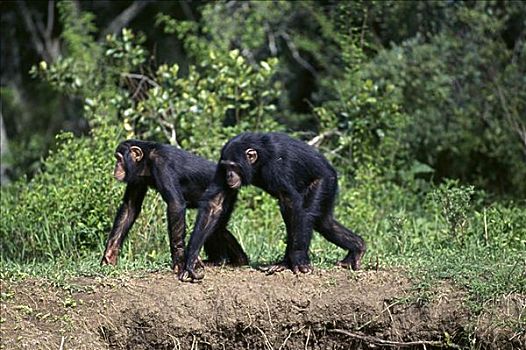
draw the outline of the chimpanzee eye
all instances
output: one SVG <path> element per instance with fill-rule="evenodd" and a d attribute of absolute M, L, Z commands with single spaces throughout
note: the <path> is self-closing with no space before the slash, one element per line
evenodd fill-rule
<path fill-rule="evenodd" d="M 240 167 L 238 163 L 231 161 L 225 160 L 221 160 L 220 163 L 226 170 L 231 171 L 236 171 L 240 169 Z"/>

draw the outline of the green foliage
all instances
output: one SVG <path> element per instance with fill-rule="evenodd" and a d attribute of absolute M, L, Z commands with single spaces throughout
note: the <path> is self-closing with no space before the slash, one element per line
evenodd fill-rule
<path fill-rule="evenodd" d="M 284 92 L 279 95 L 278 110 L 287 112 L 279 117 L 287 125 L 300 125 L 306 118 L 310 124 L 310 116 L 300 115 L 293 113 L 297 109 L 310 110 L 311 93 L 315 90 L 316 82 L 309 82 L 305 74 L 318 76 L 318 72 L 329 72 L 335 76 L 339 75 L 342 51 L 335 39 L 338 30 L 334 25 L 331 17 L 343 13 L 338 9 L 345 5 L 325 6 L 313 1 L 246 1 L 242 2 L 212 2 L 203 6 L 200 13 L 202 17 L 200 21 L 178 21 L 165 14 L 159 14 L 156 19 L 156 24 L 162 27 L 166 33 L 175 34 L 192 60 L 199 62 L 207 59 L 209 50 L 225 54 L 233 49 L 238 50 L 247 62 L 256 68 L 259 61 L 274 57 L 279 59 L 274 78 L 281 83 Z"/>
<path fill-rule="evenodd" d="M 44 62 L 33 72 L 64 93 L 79 95 L 84 99 L 84 113 L 92 128 L 91 136 L 77 139 L 67 132 L 58 136 L 58 149 L 47 157 L 42 166 L 42 172 L 29 182 L 22 180 L 3 190 L 2 207 L 8 213 L 2 224 L 1 236 L 3 241 L 2 258 L 11 261 L 54 260 L 70 257 L 77 259 L 99 252 L 110 229 L 121 191 L 111 176 L 113 148 L 125 137 L 139 137 L 179 143 L 187 149 L 215 158 L 225 139 L 245 130 L 278 130 L 281 126 L 268 114 L 275 109 L 272 101 L 276 98 L 277 90 L 272 78 L 277 61 L 271 58 L 253 67 L 234 49 L 225 55 L 210 49 L 206 59 L 197 67 L 190 67 L 188 75 L 179 77 L 177 65 L 161 65 L 152 78 L 132 71 L 145 61 L 144 38 L 124 29 L 121 36 L 108 36 L 105 42 L 95 43 L 76 32 L 66 37 L 75 42 L 73 47 L 96 45 L 90 56 L 76 66 L 78 50 L 72 50 L 73 57 L 66 57 L 50 65 Z M 136 254 L 153 260 L 166 259 L 167 245 L 165 232 L 166 228 L 164 204 L 158 195 L 148 195 L 142 216 L 134 226 L 141 236 L 128 242 L 123 249 L 123 260 L 134 259 Z M 91 21 L 93 17 L 85 16 L 86 21 Z M 63 15 L 66 21 L 70 15 Z"/>
<path fill-rule="evenodd" d="M 446 181 L 429 194 L 429 201 L 440 211 L 443 218 L 448 224 L 450 234 L 456 239 L 460 237 L 461 240 L 467 228 L 470 205 L 471 198 L 474 192 L 474 186 L 459 186 L 457 181 Z"/>
<path fill-rule="evenodd" d="M 147 52 L 144 48 L 143 45 L 146 39 L 143 35 L 136 35 L 129 29 L 123 28 L 121 37 L 118 37 L 114 34 L 108 35 L 106 39 L 106 49 L 104 53 L 107 58 L 106 64 L 109 62 L 111 66 L 115 66 L 119 67 L 119 73 L 130 72 L 139 67 L 146 61 Z"/>
<path fill-rule="evenodd" d="M 61 20 L 69 27 L 63 34 L 70 56 L 61 58 L 49 66 L 45 61 L 32 69 L 33 74 L 43 79 L 60 91 L 84 99 L 84 116 L 89 120 L 92 130 L 89 137 L 75 138 L 71 133 L 63 132 L 57 136 L 57 149 L 51 152 L 41 166 L 42 170 L 28 183 L 24 178 L 2 190 L 2 211 L 5 211 L 0 232 L 2 240 L 2 259 L 15 261 L 50 260 L 68 257 L 76 259 L 100 248 L 111 225 L 114 212 L 120 197 L 117 185 L 111 175 L 113 164 L 113 150 L 122 138 L 122 129 L 116 117 L 122 109 L 128 106 L 126 102 L 127 91 L 118 88 L 122 74 L 126 74 L 144 61 L 145 51 L 140 45 L 142 38 L 137 38 L 128 30 L 123 30 L 121 37 L 109 36 L 104 43 L 97 43 L 90 34 L 94 31 L 92 14 L 77 13 L 71 2 L 61 2 L 60 7 Z"/>
<path fill-rule="evenodd" d="M 327 146 L 330 151 L 329 155 L 335 163 L 353 170 L 360 166 L 376 166 L 378 170 L 389 171 L 397 159 L 405 158 L 403 145 L 400 141 L 401 133 L 405 125 L 405 117 L 400 111 L 393 94 L 394 86 L 383 89 L 379 88 L 373 81 L 359 77 L 354 72 L 350 72 L 341 81 L 336 82 L 334 89 L 338 96 L 335 100 L 326 102 L 321 107 L 314 109 L 320 120 L 320 128 L 322 132 L 338 135 Z"/>
<path fill-rule="evenodd" d="M 109 208 L 114 207 L 118 198 L 115 183 L 111 176 L 112 160 L 107 154 L 108 145 L 115 145 L 119 132 L 114 126 L 105 125 L 94 131 L 91 138 L 75 138 L 69 132 L 58 135 L 60 147 L 43 162 L 44 168 L 28 185 L 21 181 L 2 191 L 1 206 L 4 212 L 0 232 L 3 259 L 20 261 L 46 258 L 53 259 L 58 256 L 77 258 L 85 252 L 98 247 L 103 239 L 103 232 L 107 230 L 111 221 Z"/>
<path fill-rule="evenodd" d="M 74 2 L 64 1 L 60 1 L 57 5 L 61 22 L 64 28 L 62 32 L 62 36 L 67 47 L 68 51 L 68 56 L 78 58 L 86 63 L 91 61 L 94 56 L 93 51 L 99 51 L 99 47 L 95 41 L 94 34 L 97 28 L 94 23 L 95 19 L 94 14 L 87 12 L 80 13 Z"/>
<path fill-rule="evenodd" d="M 57 61 L 50 65 L 50 63 L 45 61 L 41 61 L 38 66 L 33 66 L 30 72 L 34 77 L 39 76 L 48 82 L 58 90 L 70 94 L 84 94 L 94 87 L 99 87 L 100 81 L 97 77 L 97 63 L 100 59 L 102 53 L 101 48 L 96 42 L 93 34 L 96 30 L 94 23 L 95 16 L 89 12 L 79 13 L 74 3 L 67 1 L 61 1 L 57 5 L 59 11 L 60 19 L 64 26 L 62 37 L 68 52 L 67 57 L 60 57 Z"/>
<path fill-rule="evenodd" d="M 271 79 L 277 62 L 274 58 L 259 62 L 259 67 L 255 68 L 248 64 L 236 49 L 225 55 L 210 49 L 208 56 L 198 67 L 191 66 L 187 76 L 179 76 L 179 67 L 175 64 L 171 66 L 161 65 L 155 74 L 152 88 L 144 92 L 143 99 L 123 111 L 125 125 L 129 125 L 129 129 L 148 139 L 167 140 L 174 144 L 179 144 L 185 149 L 197 152 L 209 158 L 215 158 L 224 141 L 242 131 L 251 130 L 276 130 L 280 128 L 272 116 L 275 106 L 271 103 L 277 97 L 277 88 Z M 214 137 L 203 138 L 204 133 Z"/>
<path fill-rule="evenodd" d="M 421 4 L 420 17 L 429 12 L 436 12 L 434 28 L 407 36 L 413 29 L 406 33 L 403 27 L 393 26 L 389 29 L 405 39 L 397 39 L 398 44 L 389 50 L 381 50 L 364 71 L 382 87 L 393 85 L 399 87 L 402 109 L 409 116 L 407 142 L 419 161 L 432 166 L 438 179 L 446 178 L 457 178 L 496 193 L 507 194 L 521 198 L 526 196 L 524 156 L 526 151 L 522 134 L 525 124 L 525 89 L 519 88 L 525 84 L 525 42 L 519 37 L 509 39 L 510 25 L 519 25 L 524 33 L 524 4 L 520 2 L 506 2 L 500 6 L 495 2 L 478 2 L 472 6 L 447 4 L 443 2 L 432 2 Z M 409 16 L 410 2 L 391 2 L 388 9 Z"/>
<path fill-rule="evenodd" d="M 30 75 L 45 81 L 62 93 L 92 99 L 112 99 L 112 95 L 124 92 L 116 90 L 116 85 L 121 84 L 121 77 L 128 77 L 130 73 L 137 69 L 145 62 L 148 53 L 143 46 L 146 38 L 142 35 L 137 35 L 125 27 L 119 36 L 112 34 L 107 36 L 104 41 L 98 43 L 92 35 L 96 30 L 94 22 L 95 16 L 87 11 L 79 13 L 72 2 L 63 1 L 58 4 L 61 21 L 65 28 L 62 35 L 69 54 L 59 58 L 51 64 L 42 60 L 38 65 L 31 68 Z"/>

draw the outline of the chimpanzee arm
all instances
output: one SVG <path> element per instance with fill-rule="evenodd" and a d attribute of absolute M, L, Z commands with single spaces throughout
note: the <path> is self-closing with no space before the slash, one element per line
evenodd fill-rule
<path fill-rule="evenodd" d="M 128 184 L 124 196 L 122 203 L 119 208 L 111 231 L 109 235 L 104 253 L 101 262 L 102 265 L 107 264 L 116 265 L 118 254 L 124 240 L 140 212 L 143 200 L 147 191 L 147 186 L 143 184 Z"/>
<path fill-rule="evenodd" d="M 221 226 L 226 226 L 234 207 L 237 196 L 237 190 L 226 190 L 216 184 L 212 184 L 206 192 L 202 199 L 194 229 L 192 233 L 187 247 L 185 261 L 185 267 L 179 274 L 179 280 L 195 280 L 202 279 L 203 275 L 198 275 L 195 271 L 195 266 L 198 259 L 199 253 L 207 238 Z"/>

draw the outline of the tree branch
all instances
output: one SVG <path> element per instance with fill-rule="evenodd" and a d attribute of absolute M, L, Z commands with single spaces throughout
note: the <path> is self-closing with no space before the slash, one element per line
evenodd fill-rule
<path fill-rule="evenodd" d="M 29 31 L 33 44 L 36 50 L 41 57 L 48 62 L 51 62 L 51 58 L 45 50 L 45 46 L 42 39 L 39 37 L 35 22 L 33 19 L 32 13 L 27 6 L 25 1 L 21 0 L 16 2 L 17 5 L 20 11 L 19 12 L 23 20 L 27 30 Z"/>
<path fill-rule="evenodd" d="M 182 0 L 184 1 L 179 1 L 179 4 L 186 18 L 192 21 L 195 21 L 195 17 L 190 6 L 188 5 L 189 1 L 187 0 Z"/>
<path fill-rule="evenodd" d="M 318 74 L 315 68 L 307 61 L 301 56 L 297 48 L 293 42 L 288 34 L 284 32 L 283 31 L 280 35 L 282 36 L 294 59 L 303 67 L 307 70 L 308 70 L 315 78 Z"/>
<path fill-rule="evenodd" d="M 54 19 L 54 0 L 50 0 L 48 3 L 48 13 L 47 24 L 45 33 L 46 37 L 51 38 L 52 33 L 53 29 Z"/>
<path fill-rule="evenodd" d="M 27 6 L 26 1 L 22 0 L 16 2 L 18 7 L 26 28 L 29 32 L 34 46 L 39 55 L 47 62 L 51 63 L 57 59 L 60 54 L 60 47 L 58 38 L 53 38 L 52 35 L 54 19 L 54 1 L 48 1 L 48 12 L 47 25 L 45 28 L 42 21 L 36 18 L 33 12 Z"/>
<path fill-rule="evenodd" d="M 268 45 L 271 56 L 276 56 L 277 54 L 277 48 L 274 34 L 271 29 L 269 24 L 266 20 L 264 25 L 266 33 L 267 33 L 268 41 Z"/>
<path fill-rule="evenodd" d="M 121 76 L 128 78 L 140 80 L 143 80 L 147 82 L 151 85 L 155 87 L 160 87 L 160 85 L 155 81 L 147 76 L 142 74 L 132 73 L 122 73 Z"/>
<path fill-rule="evenodd" d="M 306 143 L 314 147 L 319 147 L 324 140 L 335 135 L 341 135 L 340 131 L 334 130 L 328 130 L 316 136 Z"/>
<path fill-rule="evenodd" d="M 101 38 L 104 38 L 106 35 L 118 33 L 121 29 L 129 24 L 147 5 L 155 1 L 156 0 L 147 0 L 141 1 L 137 0 L 139 1 L 134 1 L 131 5 L 122 12 L 101 32 Z"/>

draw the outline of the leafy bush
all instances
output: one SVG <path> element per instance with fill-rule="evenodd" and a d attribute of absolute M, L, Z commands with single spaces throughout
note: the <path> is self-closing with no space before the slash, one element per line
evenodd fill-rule
<path fill-rule="evenodd" d="M 175 64 L 171 66 L 161 65 L 150 82 L 152 87 L 142 92 L 142 99 L 123 111 L 124 123 L 130 131 L 144 138 L 170 142 L 182 146 L 185 150 L 194 151 L 208 158 L 216 158 L 220 148 L 227 139 L 243 131 L 250 130 L 277 130 L 281 128 L 271 113 L 276 109 L 272 102 L 276 98 L 277 90 L 271 78 L 277 61 L 273 59 L 260 62 L 257 68 L 250 66 L 236 49 L 224 55 L 211 49 L 206 59 L 197 67 L 191 66 L 186 76 L 179 76 L 179 67 Z M 205 134 L 211 137 L 203 138 Z"/>
<path fill-rule="evenodd" d="M 58 136 L 60 147 L 43 162 L 43 171 L 27 184 L 23 181 L 19 181 L 2 193 L 1 205 L 3 213 L 1 233 L 3 259 L 26 260 L 45 258 L 66 257 L 79 257 L 86 251 L 97 248 L 103 238 L 103 234 L 111 224 L 111 216 L 118 199 L 117 188 L 112 176 L 113 159 L 108 153 L 108 148 L 114 148 L 119 137 L 119 130 L 113 126 L 105 125 L 94 130 L 91 137 L 75 138 L 69 133 L 63 133 Z"/>
<path fill-rule="evenodd" d="M 464 234 L 467 228 L 468 222 L 468 217 L 470 213 L 470 203 L 474 190 L 473 186 L 459 186 L 457 181 L 447 181 L 442 184 L 434 191 L 430 193 L 428 197 L 431 204 L 433 206 L 439 210 L 443 218 L 448 223 L 449 231 L 453 238 L 462 240 Z"/>
<path fill-rule="evenodd" d="M 381 87 L 397 86 L 402 109 L 408 116 L 408 131 L 404 136 L 412 152 L 420 162 L 428 164 L 435 169 L 435 179 L 456 178 L 491 192 L 521 198 L 526 197 L 526 168 L 524 164 L 525 148 L 523 130 L 526 121 L 524 117 L 526 96 L 525 90 L 518 87 L 524 85 L 525 68 L 524 59 L 526 53 L 523 39 L 516 39 L 515 47 L 505 40 L 515 20 L 524 23 L 524 5 L 520 2 L 509 2 L 501 8 L 494 2 L 477 2 L 472 6 L 439 2 L 424 4 L 420 15 L 429 11 L 440 14 L 427 23 L 419 23 L 422 27 L 432 26 L 409 37 L 405 25 L 401 27 L 391 24 L 389 37 L 402 36 L 392 48 L 380 51 L 363 71 Z M 413 5 L 401 2 L 390 2 L 388 11 L 400 12 L 407 23 L 405 16 L 417 16 Z"/>

